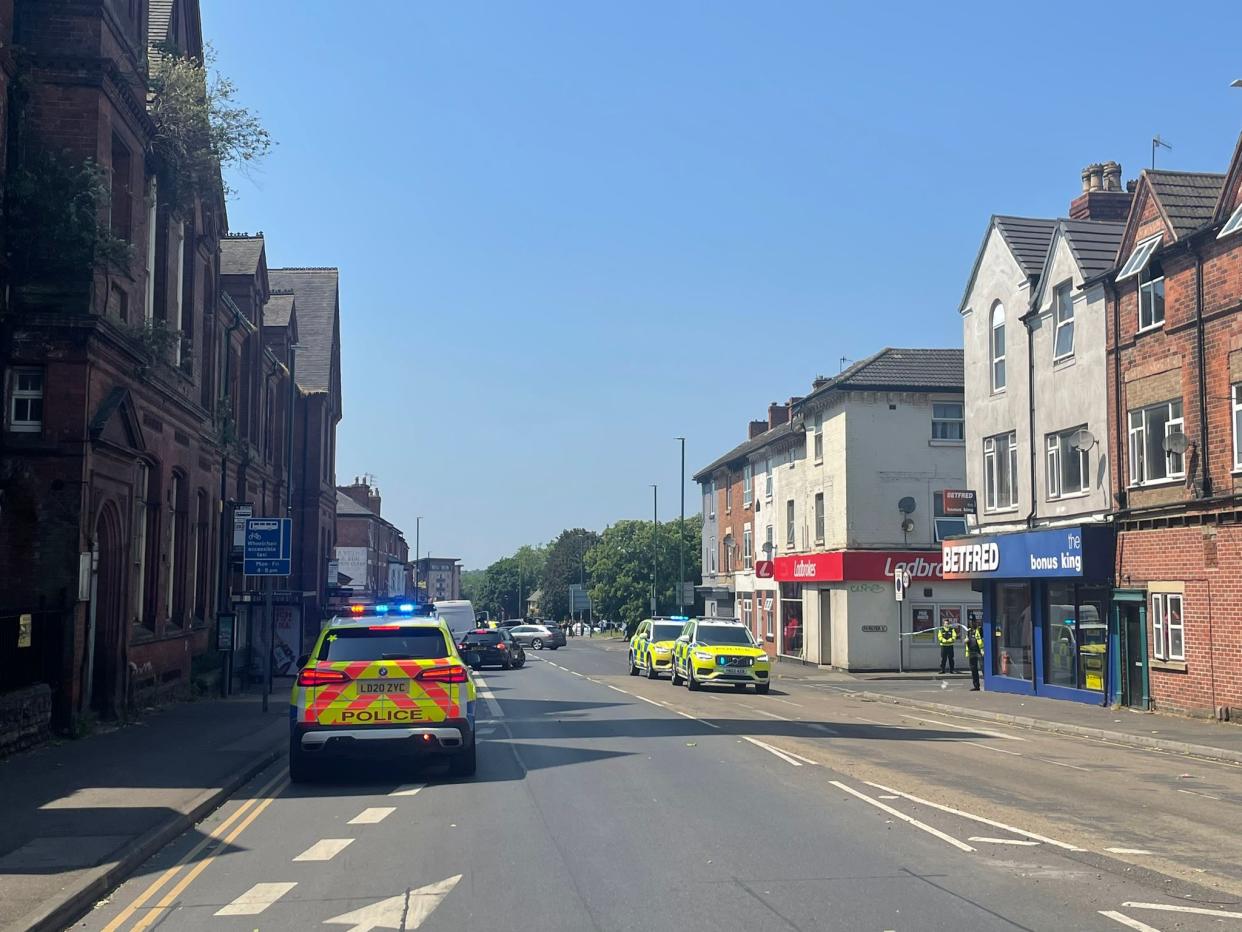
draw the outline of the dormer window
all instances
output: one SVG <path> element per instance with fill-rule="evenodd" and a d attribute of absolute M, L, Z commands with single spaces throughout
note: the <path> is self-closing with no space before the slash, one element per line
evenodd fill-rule
<path fill-rule="evenodd" d="M 1218 239 L 1223 238 L 1233 233 L 1242 231 L 1242 204 L 1239 204 L 1230 217 L 1218 235 Z"/>
<path fill-rule="evenodd" d="M 1153 254 L 1160 244 L 1162 237 L 1162 233 L 1138 243 L 1117 276 L 1117 282 L 1136 275 L 1145 269 Z"/>

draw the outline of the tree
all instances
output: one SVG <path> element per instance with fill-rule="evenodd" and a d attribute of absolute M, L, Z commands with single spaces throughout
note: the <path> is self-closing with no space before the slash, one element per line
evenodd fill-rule
<path fill-rule="evenodd" d="M 592 531 L 578 528 L 564 531 L 547 547 L 547 558 L 540 582 L 542 592 L 541 615 L 558 621 L 570 615 L 569 584 L 577 584 L 585 577 L 584 558 L 587 552 L 600 541 L 600 535 Z"/>
<path fill-rule="evenodd" d="M 679 545 L 685 562 L 688 582 L 699 582 L 699 555 L 701 551 L 701 517 L 695 516 L 685 520 L 684 531 L 679 531 L 679 521 L 662 523 L 654 530 L 651 522 L 633 520 L 621 521 L 605 530 L 599 541 L 586 555 L 586 569 L 591 581 L 590 593 L 597 616 L 622 621 L 631 632 L 642 619 L 650 616 L 651 580 L 654 542 L 658 580 L 658 610 L 665 614 L 677 613 L 676 593 Z"/>
<path fill-rule="evenodd" d="M 506 557 L 496 561 L 486 568 L 474 607 L 478 611 L 489 611 L 494 618 L 506 617 L 517 610 L 519 577 L 517 561 L 512 557 Z"/>
<path fill-rule="evenodd" d="M 486 576 L 486 570 L 463 570 L 461 577 L 461 598 L 473 602 L 477 608 L 480 603 L 480 591 Z"/>

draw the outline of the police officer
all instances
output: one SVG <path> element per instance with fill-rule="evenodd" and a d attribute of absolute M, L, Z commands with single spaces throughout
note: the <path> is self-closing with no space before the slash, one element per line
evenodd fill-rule
<path fill-rule="evenodd" d="M 969 622 L 968 629 L 966 633 L 966 651 L 972 678 L 972 691 L 980 691 L 980 668 L 983 660 L 984 646 L 981 626 L 978 618 L 972 618 Z"/>
<path fill-rule="evenodd" d="M 958 639 L 958 633 L 956 628 L 952 626 L 948 618 L 942 618 L 941 625 L 937 630 L 937 640 L 941 648 L 940 671 L 942 675 L 946 672 L 946 663 L 950 674 L 955 672 L 954 646 Z"/>

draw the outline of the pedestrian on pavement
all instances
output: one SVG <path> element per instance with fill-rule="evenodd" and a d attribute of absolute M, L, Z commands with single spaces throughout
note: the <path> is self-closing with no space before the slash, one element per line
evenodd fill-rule
<path fill-rule="evenodd" d="M 972 691 L 980 691 L 980 668 L 983 660 L 984 648 L 982 629 L 978 618 L 971 618 L 966 634 L 966 651 L 972 678 Z"/>
<path fill-rule="evenodd" d="M 945 674 L 947 665 L 949 674 L 956 673 L 954 651 L 954 646 L 958 639 L 957 629 L 952 626 L 948 618 L 942 618 L 941 625 L 937 631 L 937 639 L 941 649 L 940 674 Z"/>

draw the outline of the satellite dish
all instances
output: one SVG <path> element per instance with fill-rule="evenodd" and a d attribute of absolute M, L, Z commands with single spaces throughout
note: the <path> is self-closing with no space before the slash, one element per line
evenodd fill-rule
<path fill-rule="evenodd" d="M 1087 429 L 1083 428 L 1075 432 L 1070 438 L 1069 445 L 1071 449 L 1082 451 L 1090 450 L 1095 445 L 1097 441 L 1093 433 Z"/>
<path fill-rule="evenodd" d="M 916 509 L 916 500 L 910 496 L 905 496 L 898 503 L 898 510 L 903 514 L 908 515 L 914 513 Z"/>
<path fill-rule="evenodd" d="M 1163 449 L 1167 452 L 1178 454 L 1183 454 L 1187 447 L 1187 440 L 1182 432 L 1168 434 L 1163 441 Z"/>
<path fill-rule="evenodd" d="M 908 534 L 914 530 L 915 526 L 915 522 L 910 517 L 904 517 L 901 523 L 901 528 L 903 532 Z"/>

